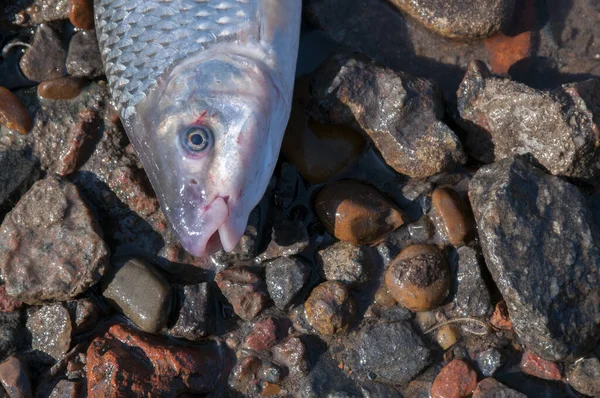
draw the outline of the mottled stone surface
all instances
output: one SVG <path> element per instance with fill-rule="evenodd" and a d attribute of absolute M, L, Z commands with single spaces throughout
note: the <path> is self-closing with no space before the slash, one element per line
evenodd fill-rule
<path fill-rule="evenodd" d="M 31 345 L 33 350 L 38 352 L 55 360 L 60 359 L 69 349 L 71 345 L 72 323 L 69 313 L 62 303 L 49 304 L 36 309 L 29 309 L 26 324 L 28 331 L 31 335 Z"/>
<path fill-rule="evenodd" d="M 0 364 L 0 382 L 10 397 L 29 398 L 33 396 L 29 369 L 27 364 L 23 359 L 16 356 L 12 356 Z"/>
<path fill-rule="evenodd" d="M 336 281 L 326 281 L 314 288 L 304 304 L 304 308 L 307 319 L 313 328 L 319 333 L 325 335 L 329 335 L 346 332 L 355 319 L 357 310 L 356 302 L 346 286 L 340 282 Z"/>
<path fill-rule="evenodd" d="M 327 280 L 336 280 L 349 285 L 362 283 L 368 281 L 369 273 L 373 271 L 373 262 L 372 253 L 368 247 L 353 245 L 347 242 L 340 241 L 322 250 L 318 251 L 316 256 L 319 267 Z"/>
<path fill-rule="evenodd" d="M 38 82 L 60 77 L 66 75 L 65 63 L 67 52 L 66 48 L 59 31 L 49 24 L 43 24 L 38 27 L 31 46 L 25 53 L 21 59 L 20 66 L 23 73 L 28 79 Z"/>
<path fill-rule="evenodd" d="M 312 98 L 309 107 L 310 116 L 325 122 L 342 124 L 356 122 L 361 129 L 368 134 L 388 165 L 398 172 L 412 177 L 421 178 L 433 175 L 445 170 L 452 169 L 466 161 L 461 143 L 453 131 L 440 120 L 443 115 L 443 107 L 440 93 L 434 84 L 426 80 L 415 78 L 401 72 L 396 72 L 370 61 L 345 55 L 336 55 L 323 65 L 314 75 L 310 88 Z"/>
<path fill-rule="evenodd" d="M 455 306 L 454 311 L 461 316 L 483 317 L 491 314 L 492 310 L 490 293 L 482 275 L 482 266 L 480 256 L 474 248 L 463 246 L 457 250 L 458 259 L 456 277 L 456 291 L 454 299 Z"/>
<path fill-rule="evenodd" d="M 311 274 L 311 267 L 303 260 L 299 258 L 289 257 L 281 257 L 265 263 L 265 271 L 266 283 L 268 292 L 276 307 L 282 310 L 286 310 L 294 301 L 307 283 Z"/>
<path fill-rule="evenodd" d="M 432 398 L 459 398 L 471 396 L 477 385 L 477 375 L 475 371 L 471 369 L 467 362 L 460 359 L 454 359 L 442 368 L 442 369 L 436 377 L 433 383 L 431 393 Z"/>
<path fill-rule="evenodd" d="M 592 238 L 585 201 L 577 188 L 559 177 L 550 176 L 532 165 L 522 156 L 514 156 L 480 169 L 470 182 L 469 195 L 476 218 L 486 263 L 506 302 L 515 330 L 524 344 L 534 352 L 548 360 L 562 360 L 576 357 L 594 347 L 600 328 L 600 256 Z"/>
<path fill-rule="evenodd" d="M 583 359 L 577 362 L 568 379 L 569 383 L 574 389 L 583 394 L 590 396 L 600 396 L 600 360 L 595 357 Z"/>
<path fill-rule="evenodd" d="M 246 267 L 232 267 L 219 272 L 216 277 L 216 282 L 223 294 L 231 304 L 236 315 L 245 320 L 250 320 L 259 314 L 267 304 L 269 299 L 265 282 L 255 273 Z"/>
<path fill-rule="evenodd" d="M 30 160 L 23 152 L 8 150 L 6 151 L 0 151 L 0 170 L 3 170 L 0 174 L 0 217 L 7 210 L 24 194 L 37 179 L 40 174 L 35 165 L 34 161 Z"/>
<path fill-rule="evenodd" d="M 201 283 L 194 285 L 187 285 L 183 287 L 180 310 L 175 325 L 170 330 L 170 334 L 177 337 L 182 337 L 191 340 L 198 340 L 207 336 L 213 333 L 215 329 L 215 305 L 211 287 L 209 283 Z"/>
<path fill-rule="evenodd" d="M 486 378 L 479 382 L 473 394 L 473 398 L 526 398 L 526 395 L 512 389 L 492 378 Z"/>
<path fill-rule="evenodd" d="M 5 126 L 11 130 L 15 130 L 21 134 L 27 134 L 32 127 L 32 119 L 29 112 L 12 92 L 4 87 L 0 87 L 0 124 Z"/>
<path fill-rule="evenodd" d="M 102 76 L 104 72 L 99 50 L 96 36 L 94 32 L 89 32 L 82 31 L 74 33 L 70 41 L 66 61 L 66 69 L 70 76 L 85 77 L 92 79 Z"/>
<path fill-rule="evenodd" d="M 0 312 L 0 362 L 21 348 L 24 342 L 24 327 L 22 313 L 18 311 L 8 313 Z"/>
<path fill-rule="evenodd" d="M 506 359 L 498 349 L 492 347 L 480 353 L 477 357 L 476 362 L 480 372 L 483 376 L 488 377 L 494 376 L 498 369 L 502 367 L 506 361 Z"/>

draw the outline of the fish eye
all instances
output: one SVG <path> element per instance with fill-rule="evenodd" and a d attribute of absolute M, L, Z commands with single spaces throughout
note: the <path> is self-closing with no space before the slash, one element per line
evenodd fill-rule
<path fill-rule="evenodd" d="M 183 146 L 189 151 L 194 153 L 198 153 L 202 152 L 208 148 L 212 139 L 212 134 L 210 130 L 206 127 L 202 127 L 194 126 L 184 131 L 182 136 Z"/>

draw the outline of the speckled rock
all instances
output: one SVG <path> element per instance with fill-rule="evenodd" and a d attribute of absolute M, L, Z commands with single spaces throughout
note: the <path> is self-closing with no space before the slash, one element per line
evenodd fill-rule
<path fill-rule="evenodd" d="M 184 394 L 208 394 L 214 390 L 223 372 L 224 360 L 216 343 L 209 342 L 201 346 L 184 346 L 157 336 L 147 335 L 121 325 L 115 325 L 110 328 L 106 334 L 93 340 L 87 351 L 87 384 L 88 396 L 93 397 L 109 396 L 114 397 L 126 397 L 143 395 L 151 391 L 158 396 L 167 397 L 175 397 Z"/>
<path fill-rule="evenodd" d="M 68 76 L 66 77 L 61 77 L 54 79 L 44 81 L 38 85 L 37 90 L 39 96 L 44 99 L 65 100 L 71 99 L 76 97 L 80 94 L 83 81 L 79 79 Z"/>
<path fill-rule="evenodd" d="M 291 372 L 295 372 L 300 374 L 304 374 L 308 372 L 308 350 L 306 345 L 298 336 L 291 336 L 282 342 L 272 347 L 271 351 L 274 359 L 278 362 L 286 366 Z"/>
<path fill-rule="evenodd" d="M 294 301 L 307 283 L 311 274 L 311 267 L 303 260 L 299 258 L 289 257 L 281 257 L 265 263 L 265 271 L 267 290 L 276 307 L 282 310 L 286 310 Z"/>
<path fill-rule="evenodd" d="M 346 332 L 354 320 L 357 309 L 355 301 L 345 285 L 337 281 L 326 281 L 314 288 L 304 305 L 307 320 L 320 334 L 329 335 Z"/>
<path fill-rule="evenodd" d="M 387 199 L 382 193 L 372 186 L 354 180 L 341 180 L 327 185 L 318 192 L 314 204 L 316 213 L 322 223 L 330 234 L 341 240 L 358 245 L 366 245 L 379 242 L 388 234 L 405 223 L 406 217 L 398 207 Z"/>
<path fill-rule="evenodd" d="M 356 336 L 356 348 L 361 367 L 376 374 L 376 377 L 398 384 L 406 383 L 410 381 L 432 362 L 433 358 L 429 349 L 408 322 L 395 322 L 393 323 L 381 323 L 366 327 Z"/>
<path fill-rule="evenodd" d="M 24 329 L 22 313 L 18 311 L 6 313 L 4 312 L 0 312 L 0 362 L 9 356 L 14 353 L 22 347 L 24 342 Z"/>
<path fill-rule="evenodd" d="M 468 205 L 455 190 L 449 187 L 438 187 L 433 192 L 431 196 L 432 207 L 431 218 L 440 230 L 441 234 L 451 245 L 458 246 L 462 244 L 467 243 L 474 238 L 474 234 L 475 226 L 472 213 Z"/>
<path fill-rule="evenodd" d="M 102 293 L 109 304 L 129 318 L 141 330 L 152 333 L 165 329 L 172 303 L 172 294 L 169 283 L 157 271 L 140 259 L 132 258 L 115 264 L 109 275 L 103 280 Z"/>
<path fill-rule="evenodd" d="M 81 398 L 84 390 L 84 384 L 80 381 L 60 380 L 56 385 L 52 391 L 49 398 Z"/>
<path fill-rule="evenodd" d="M 595 397 L 600 396 L 600 360 L 595 357 L 583 359 L 577 362 L 568 379 L 569 385 L 582 394 Z"/>
<path fill-rule="evenodd" d="M 10 397 L 29 398 L 33 396 L 29 370 L 27 363 L 22 359 L 16 356 L 12 356 L 0 364 L 0 382 Z"/>
<path fill-rule="evenodd" d="M 95 327 L 100 319 L 100 308 L 96 301 L 90 298 L 85 297 L 83 298 L 65 303 L 72 319 L 73 334 L 78 334 L 87 332 Z"/>
<path fill-rule="evenodd" d="M 356 122 L 364 132 L 368 134 L 388 165 L 398 172 L 416 178 L 424 178 L 455 167 L 465 162 L 466 158 L 459 140 L 450 128 L 440 121 L 443 115 L 443 107 L 440 94 L 436 86 L 428 81 L 415 78 L 401 72 L 396 72 L 361 58 L 354 58 L 344 55 L 336 55 L 324 64 L 315 74 L 310 87 L 312 97 L 309 107 L 310 115 L 317 120 L 340 124 Z"/>
<path fill-rule="evenodd" d="M 505 330 L 509 330 L 513 329 L 513 325 L 510 319 L 510 315 L 505 301 L 501 299 L 495 306 L 494 311 L 490 319 L 490 324 L 494 327 L 498 329 Z"/>
<path fill-rule="evenodd" d="M 3 87 L 0 87 L 0 124 L 5 126 L 11 130 L 15 130 L 21 134 L 26 134 L 32 129 L 32 118 L 28 111 L 21 103 L 17 97 L 9 90 Z"/>
<path fill-rule="evenodd" d="M 70 76 L 85 77 L 91 79 L 97 78 L 102 76 L 104 72 L 96 36 L 94 32 L 81 31 L 74 33 L 70 41 L 66 61 L 66 69 Z"/>
<path fill-rule="evenodd" d="M 5 151 L 0 151 L 0 168 L 3 172 L 0 175 L 0 217 L 3 217 L 5 211 L 9 210 L 16 202 L 31 186 L 38 178 L 40 174 L 34 162 L 27 157 L 22 151 L 17 151 L 7 150 Z"/>
<path fill-rule="evenodd" d="M 477 357 L 476 363 L 481 373 L 484 377 L 490 377 L 494 375 L 505 363 L 506 359 L 498 349 L 492 347 L 480 353 Z"/>
<path fill-rule="evenodd" d="M 600 330 L 600 257 L 591 233 L 585 201 L 577 188 L 559 177 L 550 176 L 532 165 L 522 156 L 514 156 L 480 169 L 470 182 L 469 194 L 477 222 L 482 247 L 487 266 L 506 302 L 514 328 L 520 339 L 529 349 L 546 359 L 555 361 L 574 358 L 594 347 Z"/>
<path fill-rule="evenodd" d="M 6 294 L 6 290 L 4 285 L 0 285 L 0 312 L 12 312 L 16 310 L 21 307 L 23 303 L 17 300 Z"/>
<path fill-rule="evenodd" d="M 484 64 L 480 62 L 472 62 L 458 91 L 458 107 L 462 125 L 468 131 L 466 143 L 472 156 L 483 162 L 488 163 L 518 154 L 531 153 L 539 163 L 553 174 L 596 181 L 599 175 L 600 153 L 597 137 L 599 129 L 596 120 L 600 114 L 600 109 L 596 93 L 600 90 L 600 80 L 596 79 L 565 85 L 560 88 L 550 92 L 539 91 L 512 80 L 492 77 Z"/>
<path fill-rule="evenodd" d="M 482 261 L 476 250 L 470 247 L 464 246 L 457 250 L 458 259 L 456 277 L 456 291 L 454 299 L 455 306 L 454 310 L 458 315 L 463 316 L 482 317 L 490 315 L 492 311 L 490 292 L 482 276 Z"/>
<path fill-rule="evenodd" d="M 272 229 L 271 240 L 266 249 L 254 260 L 262 262 L 280 257 L 287 257 L 295 255 L 301 252 L 309 246 L 309 239 L 308 232 L 302 221 L 291 219 L 285 216 L 283 211 L 278 211 L 275 216 Z"/>
<path fill-rule="evenodd" d="M 70 0 L 35 0 L 26 10 L 33 24 L 40 24 L 44 22 L 49 22 L 68 19 L 69 4 Z"/>
<path fill-rule="evenodd" d="M 176 337 L 180 337 L 192 340 L 198 340 L 206 337 L 214 332 L 215 328 L 215 305 L 211 288 L 208 282 L 198 284 L 184 286 L 181 293 L 181 301 L 182 301 L 176 323 L 170 330 L 170 334 Z"/>
<path fill-rule="evenodd" d="M 59 32 L 49 24 L 41 24 L 38 28 L 35 34 L 32 45 L 24 54 L 20 62 L 20 66 L 23 73 L 28 79 L 37 82 L 48 80 L 60 77 L 66 75 L 65 63 L 67 52 L 66 47 Z"/>
<path fill-rule="evenodd" d="M 266 350 L 270 348 L 280 339 L 287 334 L 287 332 L 284 327 L 284 322 L 272 317 L 268 317 L 255 324 L 251 332 L 246 337 L 243 344 L 243 347 L 256 351 Z"/>
<path fill-rule="evenodd" d="M 256 393 L 259 388 L 257 374 L 262 362 L 258 357 L 251 355 L 240 357 L 232 370 L 229 379 L 229 384 L 241 392 L 249 394 L 253 392 Z"/>
<path fill-rule="evenodd" d="M 269 299 L 265 283 L 261 278 L 246 267 L 233 267 L 224 270 L 218 273 L 215 280 L 220 289 L 223 294 L 232 305 L 235 313 L 241 318 L 245 320 L 250 320 L 256 316 L 264 309 L 267 304 Z"/>
<path fill-rule="evenodd" d="M 69 313 L 62 303 L 49 304 L 38 308 L 33 308 L 28 311 L 28 316 L 26 324 L 28 330 L 31 335 L 31 345 L 33 350 L 45 356 L 49 356 L 48 360 L 59 360 L 69 349 L 71 345 L 72 325 Z"/>
<path fill-rule="evenodd" d="M 356 246 L 347 242 L 340 241 L 318 252 L 316 256 L 317 262 L 327 280 L 336 280 L 349 285 L 357 284 L 366 282 L 373 267 L 373 261 L 372 254 L 367 247 Z"/>
<path fill-rule="evenodd" d="M 492 378 L 486 378 L 479 382 L 475 391 L 472 398 L 526 398 L 527 396 L 502 384 L 496 380 Z"/>
<path fill-rule="evenodd" d="M 452 347 L 459 340 L 461 336 L 460 331 L 456 326 L 450 324 L 444 325 L 439 328 L 436 333 L 436 341 L 441 348 L 445 351 Z"/>
<path fill-rule="evenodd" d="M 436 377 L 433 383 L 431 394 L 432 398 L 456 398 L 467 397 L 471 395 L 477 386 L 477 376 L 476 372 L 472 370 L 468 364 L 462 360 L 458 359 L 454 359 L 444 367 Z"/>
<path fill-rule="evenodd" d="M 502 27 L 506 25 L 512 15 L 515 0 L 491 0 L 474 2 L 466 2 L 458 0 L 391 0 L 395 5 L 404 12 L 417 20 L 431 30 L 446 38 L 469 40 L 486 38 L 500 31 Z"/>
<path fill-rule="evenodd" d="M 102 233 L 95 218 L 80 196 L 76 187 L 71 183 L 59 177 L 50 175 L 34 184 L 5 218 L 0 228 L 0 272 L 8 294 L 19 300 L 29 304 L 36 304 L 51 300 L 67 300 L 76 296 L 94 284 L 101 278 L 108 263 L 109 250 L 102 239 Z"/>
<path fill-rule="evenodd" d="M 557 381 L 562 379 L 562 373 L 558 364 L 544 359 L 530 351 L 526 351 L 523 355 L 520 364 L 521 371 L 532 376 L 547 380 Z"/>

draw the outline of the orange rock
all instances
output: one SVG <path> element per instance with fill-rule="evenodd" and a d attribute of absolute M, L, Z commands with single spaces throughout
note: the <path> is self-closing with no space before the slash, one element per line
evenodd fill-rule
<path fill-rule="evenodd" d="M 445 187 L 437 187 L 432 194 L 432 206 L 442 225 L 443 231 L 449 241 L 452 245 L 456 246 L 462 243 L 467 243 L 472 238 L 475 227 L 474 219 L 471 210 L 465 201 L 453 189 Z"/>
<path fill-rule="evenodd" d="M 519 61 L 529 57 L 531 48 L 531 32 L 527 31 L 512 37 L 500 33 L 485 40 L 486 47 L 490 53 L 490 62 L 492 71 L 497 74 L 505 74 L 509 72 L 510 67 Z"/>
<path fill-rule="evenodd" d="M 467 397 L 471 395 L 477 386 L 477 375 L 475 371 L 471 369 L 467 363 L 459 359 L 454 359 L 443 368 L 437 376 L 434 381 L 431 392 L 432 398 L 456 398 Z"/>
<path fill-rule="evenodd" d="M 498 329 L 509 330 L 513 328 L 512 320 L 511 322 L 505 300 L 502 300 L 496 304 L 494 312 L 490 320 L 490 324 Z"/>
<path fill-rule="evenodd" d="M 86 30 L 90 30 L 94 28 L 93 0 L 70 0 L 69 13 L 69 19 L 72 24 L 77 28 Z"/>
<path fill-rule="evenodd" d="M 557 381 L 562 379 L 562 374 L 560 369 L 556 363 L 544 359 L 529 351 L 526 351 L 523 355 L 520 365 L 520 369 L 525 373 L 542 379 Z"/>
<path fill-rule="evenodd" d="M 26 134 L 33 128 L 33 123 L 30 115 L 26 108 L 23 106 L 14 94 L 4 87 L 0 87 L 0 124 L 5 125 L 8 129 L 15 130 L 21 134 Z"/>
<path fill-rule="evenodd" d="M 304 305 L 305 312 L 307 319 L 313 328 L 323 335 L 330 335 L 346 331 L 356 315 L 356 305 L 346 286 L 340 282 L 336 281 L 326 281 L 317 286 L 311 293 Z"/>
<path fill-rule="evenodd" d="M 82 79 L 71 77 L 62 77 L 45 81 L 39 84 L 37 88 L 37 92 L 40 97 L 47 99 L 59 99 L 63 100 L 75 98 L 80 94 L 83 83 Z"/>
<path fill-rule="evenodd" d="M 281 387 L 279 385 L 266 382 L 263 388 L 261 395 L 266 397 L 270 397 L 278 395 L 281 391 Z"/>

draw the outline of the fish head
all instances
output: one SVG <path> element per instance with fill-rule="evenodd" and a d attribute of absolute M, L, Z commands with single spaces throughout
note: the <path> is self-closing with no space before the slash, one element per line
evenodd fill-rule
<path fill-rule="evenodd" d="M 196 61 L 189 60 L 173 69 L 137 112 L 137 125 L 145 131 L 144 137 L 136 146 L 167 218 L 185 250 L 196 256 L 207 256 L 219 250 L 231 251 L 237 244 L 245 231 L 250 213 L 263 197 L 277 161 L 283 134 L 289 115 L 289 94 L 283 94 L 268 66 L 245 56 L 222 55 Z"/>

